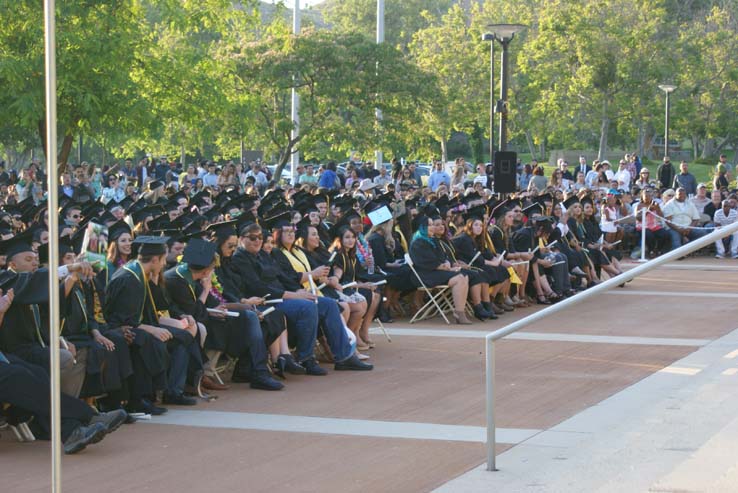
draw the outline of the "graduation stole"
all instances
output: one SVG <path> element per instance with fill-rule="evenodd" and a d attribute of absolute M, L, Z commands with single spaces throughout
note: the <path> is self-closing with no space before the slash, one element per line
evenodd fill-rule
<path fill-rule="evenodd" d="M 152 306 L 156 323 L 158 323 L 158 318 L 161 316 L 157 308 L 152 295 L 144 269 L 138 260 L 135 260 L 125 264 L 122 268 L 132 274 L 140 284 L 144 286 L 145 295 L 149 300 Z M 144 298 L 138 320 L 138 324 L 142 323 L 146 302 Z"/>
<path fill-rule="evenodd" d="M 308 273 L 311 271 L 309 261 L 304 252 L 298 248 L 295 248 L 291 251 L 281 247 L 281 250 L 289 261 L 294 270 L 299 273 Z M 311 288 L 308 280 L 302 284 L 305 289 L 310 290 Z M 322 294 L 317 290 L 317 295 L 322 296 Z"/>
<path fill-rule="evenodd" d="M 178 276 L 186 281 L 194 301 L 197 301 L 196 291 L 195 290 L 196 284 L 192 276 L 192 272 L 190 271 L 187 263 L 181 263 L 176 269 L 175 271 Z"/>
<path fill-rule="evenodd" d="M 404 253 L 408 253 L 409 249 L 407 241 L 399 226 L 395 226 L 394 231 L 398 233 L 399 239 Z"/>
<path fill-rule="evenodd" d="M 356 281 L 356 258 L 347 257 L 345 253 L 342 250 L 341 255 L 343 261 L 343 265 L 346 266 L 351 265 L 352 267 L 352 279 L 349 281 L 352 282 Z"/>

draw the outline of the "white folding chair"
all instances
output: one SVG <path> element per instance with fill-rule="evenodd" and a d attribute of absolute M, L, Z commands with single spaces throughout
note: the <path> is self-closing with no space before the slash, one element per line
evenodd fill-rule
<path fill-rule="evenodd" d="M 448 325 L 450 323 L 445 313 L 449 307 L 449 300 L 448 295 L 449 285 L 442 285 L 428 288 L 424 283 L 415 269 L 410 255 L 406 252 L 405 257 L 405 262 L 410 268 L 416 278 L 422 289 L 427 295 L 429 299 L 416 313 L 410 320 L 411 324 L 434 316 L 439 313 Z M 451 300 L 450 308 L 453 310 L 453 304 Z"/>

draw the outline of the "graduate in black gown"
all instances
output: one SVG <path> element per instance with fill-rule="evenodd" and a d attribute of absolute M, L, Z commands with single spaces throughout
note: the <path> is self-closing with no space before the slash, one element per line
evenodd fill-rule
<path fill-rule="evenodd" d="M 283 388 L 282 384 L 271 377 L 267 365 L 266 347 L 257 313 L 245 305 L 221 302 L 211 293 L 212 285 L 212 273 L 215 266 L 216 247 L 214 243 L 199 239 L 192 239 L 187 243 L 181 263 L 176 267 L 165 272 L 166 288 L 170 298 L 183 313 L 190 315 L 198 322 L 204 324 L 207 329 L 205 348 L 224 352 L 238 359 L 234 375 L 235 379 L 244 378 L 249 382 L 252 388 L 266 390 L 279 390 Z M 224 315 L 226 311 L 237 313 L 237 318 Z M 208 311 L 208 308 L 221 312 Z"/>
<path fill-rule="evenodd" d="M 7 270 L 0 275 L 0 288 L 6 292 L 10 289 L 14 289 L 15 299 L 5 315 L 0 333 L 0 349 L 13 354 L 30 363 L 40 366 L 48 372 L 50 367 L 48 301 L 49 303 L 49 280 L 47 268 L 39 268 L 39 260 L 37 254 L 33 252 L 27 234 L 21 234 L 0 243 L 0 253 L 7 256 Z M 60 354 L 61 384 L 62 391 L 75 397 L 79 395 L 84 381 L 85 371 L 85 352 L 80 353 L 78 361 L 74 344 L 65 345 L 61 340 Z M 60 307 L 66 303 L 63 289 L 60 285 Z M 76 270 L 81 268 L 81 264 L 74 264 L 71 269 Z"/>
<path fill-rule="evenodd" d="M 417 230 L 410 245 L 410 255 L 414 268 L 424 285 L 429 288 L 441 285 L 448 285 L 452 292 L 454 303 L 454 318 L 458 324 L 467 325 L 471 324 L 464 311 L 469 288 L 469 279 L 467 275 L 461 272 L 461 268 L 452 266 L 438 240 L 435 236 L 435 229 L 434 220 L 441 221 L 440 215 L 435 212 L 429 216 L 424 214 L 416 218 Z"/>
<path fill-rule="evenodd" d="M 162 414 L 166 409 L 152 405 L 157 391 L 164 391 L 166 403 L 192 405 L 197 401 L 183 395 L 189 360 L 187 346 L 193 343 L 196 329 L 188 331 L 164 328 L 159 325 L 159 318 L 149 285 L 149 277 L 159 276 L 166 263 L 166 237 L 143 237 L 136 238 L 135 242 L 141 245 L 137 259 L 126 264 L 116 272 L 107 287 L 103 311 L 105 319 L 111 328 L 121 330 L 131 347 L 131 355 L 134 369 L 133 382 L 130 388 L 131 397 L 128 408 L 133 411 Z"/>
<path fill-rule="evenodd" d="M 107 325 L 98 323 L 94 315 L 94 304 L 95 288 L 89 278 L 84 278 L 80 272 L 75 271 L 66 276 L 63 280 L 67 302 L 62 312 L 62 336 L 76 346 L 77 350 L 86 349 L 86 374 L 80 397 L 95 397 L 107 394 L 105 401 L 107 408 L 120 409 L 122 401 L 128 401 L 127 380 L 133 373 L 129 349 L 125 339 L 119 331 L 107 331 Z M 60 241 L 60 261 L 63 266 L 71 266 L 75 260 L 75 253 L 67 243 Z"/>

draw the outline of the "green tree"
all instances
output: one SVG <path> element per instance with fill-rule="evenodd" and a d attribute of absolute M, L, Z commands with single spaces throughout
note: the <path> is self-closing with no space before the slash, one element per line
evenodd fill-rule
<path fill-rule="evenodd" d="M 76 135 L 80 132 L 92 132 L 114 125 L 118 131 L 135 127 L 140 101 L 136 85 L 129 75 L 128 69 L 140 62 L 135 55 L 142 36 L 142 9 L 138 1 L 95 2 L 71 0 L 57 4 L 57 103 L 59 134 L 62 138 L 58 156 L 60 167 L 65 166 Z M 6 111 L 3 126 L 13 127 L 12 133 L 37 133 L 45 148 L 44 53 L 43 11 L 41 2 L 28 0 L 0 1 L 0 15 L 4 20 L 4 28 L 0 33 L 0 84 L 5 89 L 0 96 L 0 104 Z"/>

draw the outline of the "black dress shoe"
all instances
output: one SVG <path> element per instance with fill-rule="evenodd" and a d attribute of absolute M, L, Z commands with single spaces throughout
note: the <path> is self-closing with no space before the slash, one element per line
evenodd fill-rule
<path fill-rule="evenodd" d="M 63 445 L 65 454 L 73 454 L 82 450 L 91 444 L 97 443 L 102 440 L 106 434 L 107 430 L 104 424 L 99 422 L 85 426 L 80 426 L 75 429 L 69 437 L 65 440 Z"/>
<path fill-rule="evenodd" d="M 167 412 L 167 408 L 156 406 L 150 401 L 146 399 L 142 398 L 137 402 L 130 402 L 127 407 L 128 412 L 134 413 L 132 412 L 148 414 L 155 416 L 164 414 Z"/>
<path fill-rule="evenodd" d="M 280 382 L 271 377 L 268 373 L 259 373 L 251 377 L 250 387 L 254 389 L 266 390 L 271 391 L 275 391 L 283 389 L 284 385 Z"/>
<path fill-rule="evenodd" d="M 169 404 L 185 406 L 193 406 L 197 404 L 197 400 L 195 398 L 186 396 L 181 393 L 177 394 L 173 393 L 165 392 L 163 397 L 163 401 L 165 404 Z"/>
<path fill-rule="evenodd" d="M 368 371 L 373 369 L 373 365 L 361 361 L 355 353 L 352 356 L 340 362 L 336 362 L 334 366 L 334 370 L 339 371 Z"/>
<path fill-rule="evenodd" d="M 100 413 L 92 417 L 89 424 L 100 423 L 106 426 L 107 433 L 111 433 L 119 428 L 122 424 L 126 422 L 128 414 L 125 410 L 120 409 L 104 413 Z"/>
<path fill-rule="evenodd" d="M 489 315 L 488 319 L 495 320 L 499 318 L 496 314 L 492 307 L 492 303 L 490 302 L 486 302 L 482 301 L 481 303 L 484 308 L 489 314 Z"/>
<path fill-rule="evenodd" d="M 480 303 L 479 305 L 475 305 L 473 308 L 474 316 L 480 320 L 483 321 L 488 319 L 492 317 L 491 316 L 490 312 L 486 311 L 483 306 Z"/>
<path fill-rule="evenodd" d="M 283 354 L 278 357 L 277 366 L 283 371 L 295 375 L 302 375 L 306 374 L 306 370 L 304 366 L 301 365 L 295 361 L 291 354 Z"/>
<path fill-rule="evenodd" d="M 311 358 L 301 363 L 306 370 L 306 375 L 318 376 L 322 376 L 327 375 L 327 371 L 321 367 L 319 365 L 315 358 Z"/>

